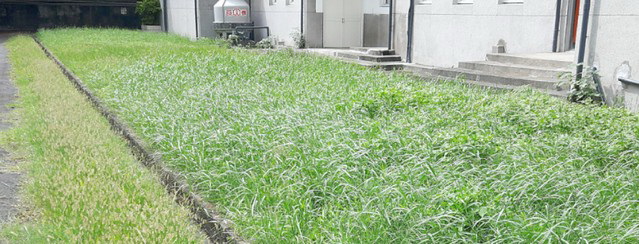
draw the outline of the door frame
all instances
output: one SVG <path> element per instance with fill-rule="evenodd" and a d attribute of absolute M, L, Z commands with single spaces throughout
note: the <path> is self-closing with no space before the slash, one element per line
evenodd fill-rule
<path fill-rule="evenodd" d="M 326 26 L 327 28 L 326 21 L 326 13 L 329 8 L 327 5 L 328 1 L 324 0 L 323 2 L 322 0 L 322 13 L 323 11 L 322 18 L 322 47 L 329 48 L 350 48 L 350 47 L 342 45 L 341 47 L 336 47 L 326 46 Z M 363 46 L 364 40 L 364 1 L 367 1 L 365 0 L 359 0 L 360 2 L 361 14 L 359 18 L 360 18 L 360 27 L 359 25 L 360 38 L 359 43 L 360 41 L 360 46 Z M 341 2 L 348 1 L 353 1 L 351 0 L 340 0 Z"/>
<path fill-rule="evenodd" d="M 559 32 L 557 42 L 557 52 L 564 52 L 574 50 L 576 46 L 576 40 L 574 37 L 578 35 L 579 23 L 581 20 L 581 9 L 578 5 L 582 0 L 566 0 L 568 1 L 563 1 L 561 11 L 560 19 Z"/>

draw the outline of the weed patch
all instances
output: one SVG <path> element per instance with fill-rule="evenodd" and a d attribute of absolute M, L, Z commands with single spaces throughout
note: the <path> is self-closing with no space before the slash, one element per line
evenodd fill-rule
<path fill-rule="evenodd" d="M 184 175 L 195 188 L 235 223 L 235 229 L 245 238 L 259 242 L 353 242 L 376 243 L 414 242 L 639 242 L 639 201 L 637 117 L 623 110 L 571 104 L 528 89 L 507 92 L 482 89 L 455 82 L 425 82 L 397 73 L 389 74 L 325 58 L 292 53 L 288 51 L 261 53 L 229 49 L 208 43 L 194 42 L 168 35 L 112 30 L 65 29 L 38 33 L 43 42 L 97 94 L 157 150 L 171 167 Z"/>

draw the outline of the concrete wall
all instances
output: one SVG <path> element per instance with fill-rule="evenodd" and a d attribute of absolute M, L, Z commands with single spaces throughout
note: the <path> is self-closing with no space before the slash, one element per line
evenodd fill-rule
<path fill-rule="evenodd" d="M 293 4 L 287 4 L 287 0 L 277 0 L 277 4 L 270 5 L 270 0 L 251 0 L 251 12 L 254 23 L 259 26 L 269 26 L 271 30 L 271 35 L 279 41 L 284 42 L 285 45 L 293 46 L 294 44 L 291 34 L 295 31 L 300 29 L 300 15 L 301 13 L 300 0 L 295 0 Z M 259 40 L 265 36 L 258 34 L 256 39 Z"/>
<path fill-rule="evenodd" d="M 194 39 L 196 38 L 196 34 L 200 37 L 206 37 L 211 38 L 215 37 L 213 29 L 213 20 L 214 22 L 213 8 L 217 0 L 197 0 L 198 12 L 197 18 L 198 20 L 196 33 L 195 14 L 195 1 L 191 0 L 167 0 L 167 18 L 169 26 L 169 32 L 177 34 Z"/>
<path fill-rule="evenodd" d="M 217 0 L 198 0 L 198 27 L 199 33 L 198 33 L 200 37 L 214 38 L 215 34 L 213 29 L 214 15 L 214 6 Z"/>
<path fill-rule="evenodd" d="M 305 3 L 304 16 L 305 14 L 304 27 L 304 35 L 306 39 L 306 43 L 307 47 L 314 48 L 323 47 L 323 14 L 321 11 L 323 7 L 320 5 L 324 3 L 320 0 L 306 0 Z"/>
<path fill-rule="evenodd" d="M 474 4 L 456 5 L 451 1 L 435 1 L 430 5 L 416 5 L 415 10 L 413 59 L 415 63 L 448 67 L 455 66 L 461 61 L 471 61 L 484 60 L 486 53 L 490 53 L 499 40 L 503 39 L 507 44 L 506 49 L 508 53 L 552 52 L 556 5 L 556 0 L 528 0 L 521 4 L 498 4 L 498 1 L 485 1 L 477 0 Z"/>
<path fill-rule="evenodd" d="M 387 46 L 388 38 L 388 18 L 389 6 L 382 6 L 380 0 L 363 0 L 363 22 L 363 46 L 368 47 L 383 47 Z"/>
<path fill-rule="evenodd" d="M 410 5 L 408 0 L 396 0 L 394 5 L 393 16 L 394 23 L 393 32 L 393 43 L 392 45 L 397 54 L 402 56 L 405 61 L 407 49 L 408 31 L 408 12 Z M 416 38 L 413 39 L 416 40 Z"/>
<path fill-rule="evenodd" d="M 587 50 L 589 50 L 587 64 L 597 67 L 609 103 L 614 103 L 615 99 L 619 104 L 623 104 L 624 94 L 624 89 L 617 78 L 617 72 L 621 70 L 622 63 L 627 62 L 631 69 L 629 74 L 631 79 L 639 80 L 639 43 L 637 42 L 639 35 L 639 1 L 635 0 L 619 0 L 615 1 L 593 1 L 591 23 Z M 626 88 L 626 104 L 631 110 L 636 111 L 639 106 L 639 100 L 637 100 L 637 89 L 631 88 Z"/>
<path fill-rule="evenodd" d="M 189 0 L 167 0 L 167 4 L 166 9 L 167 9 L 168 31 L 176 34 L 195 39 L 196 35 L 195 22 L 195 6 L 193 1 Z"/>
<path fill-rule="evenodd" d="M 363 47 L 386 47 L 388 42 L 388 14 L 364 14 L 363 43 Z"/>
<path fill-rule="evenodd" d="M 388 6 L 381 6 L 381 0 L 362 0 L 363 19 L 363 45 L 367 47 L 378 47 L 387 45 L 388 35 Z M 323 47 L 323 0 L 307 0 L 305 8 L 305 34 L 307 38 L 307 43 L 309 47 Z M 402 2 L 407 0 L 398 0 Z"/>

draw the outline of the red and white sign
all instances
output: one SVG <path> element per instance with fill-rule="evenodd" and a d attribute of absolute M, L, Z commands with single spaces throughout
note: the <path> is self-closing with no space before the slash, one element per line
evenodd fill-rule
<path fill-rule="evenodd" d="M 227 9 L 225 13 L 226 16 L 247 16 L 248 14 L 248 10 L 246 9 L 242 9 L 236 8 L 234 9 Z"/>

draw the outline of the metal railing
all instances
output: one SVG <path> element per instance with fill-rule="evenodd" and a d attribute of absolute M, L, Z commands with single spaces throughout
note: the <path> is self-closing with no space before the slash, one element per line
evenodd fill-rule
<path fill-rule="evenodd" d="M 626 78 L 618 78 L 619 81 L 625 84 L 638 85 L 639 85 L 639 81 L 635 80 L 628 79 Z"/>

